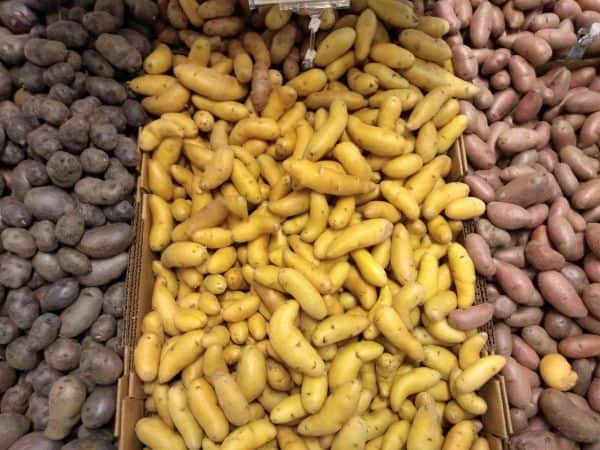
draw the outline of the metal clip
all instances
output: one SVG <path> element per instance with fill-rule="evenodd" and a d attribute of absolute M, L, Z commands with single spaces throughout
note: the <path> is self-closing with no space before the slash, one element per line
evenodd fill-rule
<path fill-rule="evenodd" d="M 308 47 L 303 59 L 302 63 L 303 69 L 309 69 L 313 67 L 314 61 L 316 54 L 315 46 L 316 42 L 316 33 L 318 32 L 321 22 L 320 17 L 320 13 L 317 11 L 310 11 L 310 21 L 308 27 L 310 32 L 309 41 Z"/>

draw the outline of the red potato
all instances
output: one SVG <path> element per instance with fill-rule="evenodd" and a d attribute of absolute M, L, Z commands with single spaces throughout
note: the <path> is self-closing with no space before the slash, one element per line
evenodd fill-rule
<path fill-rule="evenodd" d="M 504 2 L 503 11 L 506 23 L 509 28 L 515 30 L 521 28 L 525 20 L 525 16 L 523 12 L 515 8 L 514 2 L 512 0 L 505 3 Z"/>
<path fill-rule="evenodd" d="M 551 46 L 553 50 L 559 50 L 568 49 L 577 43 L 577 36 L 573 30 L 572 23 L 570 20 L 566 19 L 561 24 L 559 28 L 548 28 L 540 30 L 535 33 L 535 36 L 544 40 Z"/>
<path fill-rule="evenodd" d="M 506 29 L 506 25 L 503 11 L 497 5 L 492 5 L 492 16 L 493 14 L 492 23 L 492 28 L 491 37 L 496 38 L 500 36 L 505 33 Z"/>
<path fill-rule="evenodd" d="M 534 349 L 530 347 L 528 343 L 518 336 L 513 334 L 511 337 L 512 339 L 512 356 L 519 364 L 532 370 L 536 370 L 539 366 L 540 360 L 539 356 Z"/>
<path fill-rule="evenodd" d="M 600 1 L 596 0 L 579 0 L 579 3 L 583 10 L 593 10 L 597 12 L 600 12 Z"/>
<path fill-rule="evenodd" d="M 519 268 L 525 268 L 525 261 L 524 246 L 514 246 L 506 248 L 495 250 L 493 257 L 498 260 L 505 262 Z"/>
<path fill-rule="evenodd" d="M 497 227 L 507 230 L 515 230 L 528 227 L 531 220 L 528 211 L 522 207 L 514 204 L 495 201 L 488 204 L 487 209 L 487 215 L 490 221 Z"/>
<path fill-rule="evenodd" d="M 433 7 L 433 15 L 441 18 L 446 20 L 450 24 L 449 33 L 454 34 L 458 32 L 461 27 L 461 23 L 457 16 L 455 12 L 451 0 L 441 0 L 436 2 Z"/>
<path fill-rule="evenodd" d="M 490 78 L 490 85 L 493 89 L 497 90 L 501 90 L 510 87 L 511 83 L 511 79 L 510 74 L 505 70 L 497 72 Z"/>
<path fill-rule="evenodd" d="M 471 21 L 469 31 L 470 40 L 473 46 L 477 48 L 484 47 L 487 43 L 489 41 L 492 29 L 492 22 L 494 17 L 492 11 L 492 4 L 487 0 L 483 0 L 474 12 Z"/>
<path fill-rule="evenodd" d="M 585 236 L 586 242 L 591 251 L 598 257 L 600 254 L 600 223 L 588 223 L 585 232 Z"/>
<path fill-rule="evenodd" d="M 470 0 L 452 0 L 453 6 L 456 16 L 461 24 L 461 28 L 467 27 L 471 22 L 473 14 L 473 8 Z"/>
<path fill-rule="evenodd" d="M 547 225 L 549 238 L 556 249 L 568 260 L 576 260 L 576 257 L 579 253 L 576 233 L 567 218 L 563 216 L 550 214 Z"/>
<path fill-rule="evenodd" d="M 527 245 L 525 252 L 528 263 L 532 265 L 535 269 L 540 271 L 559 270 L 564 266 L 566 262 L 564 256 L 546 244 L 536 241 L 530 241 Z"/>
<path fill-rule="evenodd" d="M 600 205 L 597 206 L 587 210 L 583 214 L 584 219 L 588 222 L 599 222 L 600 220 Z"/>
<path fill-rule="evenodd" d="M 583 95 L 569 95 L 565 100 L 564 107 L 567 112 L 576 113 L 593 113 L 600 110 L 600 93 L 586 88 L 582 88 L 577 92 Z"/>
<path fill-rule="evenodd" d="M 574 401 L 574 398 L 566 393 L 561 392 L 555 389 L 547 389 L 542 392 L 539 401 L 539 405 L 544 416 L 549 423 L 566 437 L 576 442 L 591 443 L 598 441 L 600 438 L 600 414 L 594 413 L 584 401 L 583 405 Z"/>
<path fill-rule="evenodd" d="M 489 246 L 483 237 L 476 233 L 471 233 L 466 236 L 464 244 L 473 262 L 478 273 L 483 276 L 490 277 L 494 275 L 496 271 L 496 267 L 491 254 Z"/>
<path fill-rule="evenodd" d="M 521 334 L 524 341 L 541 356 L 548 354 L 557 352 L 557 343 L 551 338 L 543 327 L 535 325 L 526 327 L 521 330 Z"/>
<path fill-rule="evenodd" d="M 587 254 L 584 259 L 584 270 L 589 280 L 594 283 L 600 282 L 600 259 L 595 256 L 596 255 L 591 254 Z"/>
<path fill-rule="evenodd" d="M 519 268 L 499 260 L 494 260 L 496 267 L 496 272 L 495 276 L 497 281 L 504 292 L 514 301 L 520 304 L 528 305 L 533 296 L 534 288 L 533 284 L 527 275 Z"/>
<path fill-rule="evenodd" d="M 538 286 L 546 301 L 563 314 L 569 317 L 577 318 L 587 316 L 587 310 L 585 305 L 568 279 L 561 273 L 557 271 L 548 271 L 538 274 Z"/>
<path fill-rule="evenodd" d="M 552 78 L 548 83 L 544 83 L 552 90 L 552 98 L 545 103 L 552 106 L 557 104 L 563 100 L 567 94 L 570 88 L 571 78 L 571 73 L 567 68 L 561 67 Z"/>
<path fill-rule="evenodd" d="M 510 234 L 506 231 L 499 228 L 495 227 L 492 223 L 485 219 L 479 219 L 476 224 L 477 233 L 483 237 L 486 241 L 490 247 L 501 247 L 510 245 L 512 241 Z"/>
<path fill-rule="evenodd" d="M 579 181 L 568 164 L 564 163 L 560 163 L 555 166 L 554 175 L 562 191 L 566 195 L 571 196 L 575 191 L 579 185 Z"/>
<path fill-rule="evenodd" d="M 499 295 L 493 302 L 494 304 L 494 318 L 502 320 L 502 319 L 506 319 L 516 312 L 517 308 L 517 304 L 508 297 L 503 295 Z"/>
<path fill-rule="evenodd" d="M 591 27 L 591 25 L 595 23 L 600 22 L 600 12 L 592 10 L 585 10 L 585 8 L 582 12 L 575 17 L 575 25 L 578 29 L 581 28 L 587 28 Z"/>
<path fill-rule="evenodd" d="M 585 317 L 576 319 L 577 324 L 586 332 L 596 335 L 600 335 L 600 320 L 594 318 L 590 316 Z"/>
<path fill-rule="evenodd" d="M 468 119 L 468 125 L 465 131 L 467 133 L 475 133 L 480 138 L 485 141 L 489 138 L 489 128 L 485 114 L 481 111 L 475 108 L 472 103 L 461 100 L 460 105 L 461 114 L 466 115 Z"/>
<path fill-rule="evenodd" d="M 544 317 L 544 312 L 540 308 L 532 306 L 518 307 L 517 311 L 508 318 L 504 320 L 506 324 L 512 327 L 520 328 L 533 325 L 539 325 L 542 321 Z"/>
<path fill-rule="evenodd" d="M 524 374 L 523 367 L 513 358 L 509 357 L 504 367 L 501 372 L 505 379 L 508 399 L 511 405 L 518 408 L 524 408 L 527 406 L 532 395 L 532 388 Z"/>
<path fill-rule="evenodd" d="M 492 148 L 485 142 L 475 134 L 469 134 L 464 137 L 465 148 L 467 157 L 472 165 L 479 169 L 487 169 L 493 167 L 496 161 L 496 155 Z"/>
<path fill-rule="evenodd" d="M 588 66 L 572 71 L 572 77 L 570 87 L 572 89 L 579 87 L 585 87 L 589 86 L 592 81 L 596 76 L 596 71 L 595 67 Z"/>
<path fill-rule="evenodd" d="M 547 62 L 552 57 L 552 47 L 543 39 L 536 36 L 521 36 L 514 41 L 511 47 L 513 51 L 522 56 L 534 66 L 539 66 Z"/>
<path fill-rule="evenodd" d="M 600 412 L 600 378 L 596 378 L 592 380 L 592 381 L 588 389 L 587 396 L 587 400 L 591 408 L 597 412 Z"/>
<path fill-rule="evenodd" d="M 484 75 L 488 75 L 493 74 L 505 68 L 508 64 L 511 58 L 510 50 L 502 48 L 496 50 L 491 53 L 491 55 L 484 60 L 481 69 L 481 73 Z M 488 49 L 476 49 L 480 51 L 483 50 L 490 50 Z"/>
<path fill-rule="evenodd" d="M 530 237 L 530 241 L 534 242 L 533 241 L 541 243 L 545 245 L 550 246 L 550 241 L 547 233 L 547 229 L 546 225 L 541 225 L 533 230 Z"/>
<path fill-rule="evenodd" d="M 538 144 L 536 148 L 539 150 L 545 149 L 551 151 L 551 150 L 548 146 L 550 142 L 551 136 L 551 126 L 547 122 L 541 121 L 536 123 L 533 128 L 537 135 Z M 531 124 L 525 124 L 528 128 Z M 547 170 L 553 170 L 553 167 Z M 558 162 L 558 158 L 556 158 L 556 162 Z"/>
<path fill-rule="evenodd" d="M 544 224 L 548 216 L 549 209 L 546 204 L 541 203 L 527 208 L 527 210 L 530 216 L 530 222 L 527 228 L 536 228 L 541 225 Z"/>
<path fill-rule="evenodd" d="M 496 189 L 500 188 L 504 184 L 500 176 L 501 172 L 498 167 L 495 166 L 491 168 L 486 170 L 478 170 L 474 173 L 478 176 L 484 179 L 492 188 Z"/>
<path fill-rule="evenodd" d="M 554 13 L 536 13 L 529 23 L 528 28 L 534 32 L 538 31 L 542 29 L 553 28 L 557 28 L 560 22 L 560 19 L 558 15 Z"/>
<path fill-rule="evenodd" d="M 492 105 L 494 101 L 494 96 L 487 86 L 476 82 L 477 78 L 471 81 L 480 88 L 480 90 L 477 95 L 473 98 L 473 102 L 476 107 L 481 110 L 485 110 L 489 109 Z"/>
<path fill-rule="evenodd" d="M 499 137 L 497 143 L 498 148 L 505 153 L 510 155 L 533 148 L 536 148 L 538 141 L 538 134 L 533 130 L 522 127 L 514 127 L 516 128 L 511 128 L 503 132 Z"/>
<path fill-rule="evenodd" d="M 536 79 L 535 69 L 525 60 L 525 58 L 519 55 L 514 55 L 509 59 L 508 67 L 511 77 L 511 79 L 516 90 L 521 93 L 527 93 L 533 89 Z"/>
<path fill-rule="evenodd" d="M 596 144 L 600 142 L 600 110 L 588 116 L 585 120 L 580 131 L 579 136 L 579 145 L 583 147 L 587 147 Z"/>
<path fill-rule="evenodd" d="M 477 76 L 478 68 L 478 64 L 471 48 L 465 45 L 456 45 L 452 47 L 452 61 L 455 75 L 465 80 L 471 80 Z"/>
<path fill-rule="evenodd" d="M 474 305 L 468 308 L 455 310 L 450 313 L 448 317 L 448 323 L 453 327 L 462 330 L 471 330 L 483 326 L 492 319 L 494 312 L 494 305 L 490 303 L 484 303 L 482 304 Z"/>
<path fill-rule="evenodd" d="M 474 55 L 480 65 L 493 56 L 495 52 L 495 50 L 488 48 L 475 48 L 477 49 L 472 49 Z"/>
<path fill-rule="evenodd" d="M 486 112 L 487 117 L 489 122 L 496 122 L 501 120 L 509 114 L 510 114 L 519 102 L 519 95 L 511 87 L 502 91 L 496 92 L 493 97 L 493 102 Z"/>
<path fill-rule="evenodd" d="M 513 119 L 518 124 L 527 122 L 535 119 L 543 106 L 543 97 L 538 91 L 529 91 L 524 97 L 523 96 L 513 112 Z"/>
<path fill-rule="evenodd" d="M 591 314 L 597 318 L 600 318 L 600 283 L 592 283 L 587 286 L 584 290 L 582 297 L 585 304 L 588 310 Z"/>
<path fill-rule="evenodd" d="M 536 163 L 538 158 L 538 154 L 536 150 L 532 149 L 518 154 L 513 157 L 510 162 L 512 166 L 517 166 L 521 165 L 532 166 Z"/>
<path fill-rule="evenodd" d="M 552 121 L 551 136 L 552 142 L 556 150 L 559 150 L 563 147 L 569 145 L 576 145 L 577 139 L 574 128 L 571 123 L 564 119 L 559 117 Z"/>
<path fill-rule="evenodd" d="M 582 332 L 581 328 L 571 319 L 553 310 L 546 313 L 543 324 L 544 328 L 553 339 L 562 339 L 567 337 L 580 335 Z"/>
<path fill-rule="evenodd" d="M 526 428 L 528 423 L 527 416 L 523 409 L 515 408 L 510 408 L 509 415 L 510 413 L 510 418 L 512 425 L 513 431 L 515 434 L 520 432 Z"/>
<path fill-rule="evenodd" d="M 600 356 L 600 336 L 589 334 L 579 334 L 581 335 L 567 337 L 560 341 L 558 348 L 560 353 L 569 358 L 587 358 Z"/>
<path fill-rule="evenodd" d="M 498 322 L 494 324 L 494 329 L 495 345 L 494 349 L 497 354 L 507 357 L 512 353 L 512 349 L 511 330 L 509 326 L 502 322 Z"/>
<path fill-rule="evenodd" d="M 569 19 L 574 17 L 581 13 L 581 8 L 578 3 L 574 0 L 558 0 L 554 5 L 553 11 L 558 15 L 560 19 Z"/>
<path fill-rule="evenodd" d="M 472 195 L 482 200 L 487 203 L 493 201 L 495 198 L 495 192 L 492 186 L 484 179 L 476 174 L 469 174 L 465 176 L 463 181 L 469 186 L 471 195 Z"/>
<path fill-rule="evenodd" d="M 600 178 L 596 178 L 582 183 L 581 182 L 571 198 L 572 204 L 578 209 L 586 209 L 600 205 Z"/>
<path fill-rule="evenodd" d="M 578 178 L 582 180 L 589 180 L 596 177 L 600 168 L 600 162 L 595 158 L 589 157 L 578 148 L 568 144 L 560 149 L 559 154 L 561 161 L 568 164 Z"/>
<path fill-rule="evenodd" d="M 568 263 L 562 268 L 560 272 L 564 275 L 574 288 L 578 295 L 582 295 L 585 288 L 589 285 L 589 281 L 586 276 L 585 271 L 578 265 Z"/>
<path fill-rule="evenodd" d="M 583 216 L 577 212 L 572 209 L 569 209 L 566 216 L 573 228 L 575 232 L 581 232 L 585 231 L 587 226 L 587 222 Z"/>
<path fill-rule="evenodd" d="M 517 164 L 517 160 L 515 163 L 505 168 L 500 172 L 500 176 L 501 180 L 507 183 L 519 178 L 529 176 L 535 175 L 537 171 L 529 161 L 522 162 Z M 525 154 L 531 154 L 531 151 L 526 151 L 516 155 L 513 160 L 518 156 Z M 501 187 L 497 188 L 501 190 Z"/>
<path fill-rule="evenodd" d="M 533 32 L 527 31 L 520 31 L 513 33 L 509 34 L 505 34 L 497 39 L 497 43 L 502 46 L 508 49 L 512 49 L 515 41 L 520 38 L 530 38 L 534 36 Z"/>
<path fill-rule="evenodd" d="M 539 164 L 545 168 L 548 172 L 552 173 L 559 162 L 558 158 L 556 154 L 550 147 L 545 147 L 537 152 Z M 559 188 L 558 182 L 551 176 L 551 184 L 554 185 L 553 188 L 554 194 L 559 195 L 562 193 Z"/>
<path fill-rule="evenodd" d="M 496 191 L 496 201 L 512 203 L 527 208 L 530 206 L 545 202 L 549 200 L 552 193 L 550 189 L 550 174 L 544 171 L 537 170 L 532 173 L 514 178 L 508 183 Z"/>

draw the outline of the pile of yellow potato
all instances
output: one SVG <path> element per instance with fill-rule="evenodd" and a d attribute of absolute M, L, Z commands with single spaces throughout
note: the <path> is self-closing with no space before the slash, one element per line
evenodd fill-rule
<path fill-rule="evenodd" d="M 347 449 L 482 450 L 489 448 L 476 418 L 488 408 L 476 391 L 503 368 L 505 361 L 500 355 L 481 356 L 487 334 L 453 328 L 445 318 L 457 308 L 468 308 L 474 304 L 475 270 L 465 248 L 455 241 L 465 221 L 483 214 L 485 204 L 470 196 L 466 183 L 444 181 L 452 167 L 448 151 L 467 126 L 455 98 L 471 98 L 479 89 L 451 74 L 450 50 L 441 38 L 449 27 L 441 18 L 425 17 L 418 20 L 403 2 L 372 0 L 353 25 L 336 28 L 319 42 L 314 67 L 284 82 L 280 72 L 270 67 L 275 56 L 256 32 L 243 33 L 233 58 L 211 50 L 210 38 L 197 35 L 187 56 L 173 55 L 167 45 L 159 45 L 143 64 L 147 74 L 131 81 L 130 88 L 144 96 L 146 110 L 162 116 L 141 130 L 139 146 L 151 155 L 147 165 L 152 226 L 148 242 L 159 258 L 154 263 L 153 311 L 144 317 L 134 357 L 135 369 L 147 392 L 146 410 L 150 415 L 137 422 L 136 434 L 144 445 L 155 450 Z M 387 41 L 379 30 L 383 22 L 402 29 L 398 45 Z"/>

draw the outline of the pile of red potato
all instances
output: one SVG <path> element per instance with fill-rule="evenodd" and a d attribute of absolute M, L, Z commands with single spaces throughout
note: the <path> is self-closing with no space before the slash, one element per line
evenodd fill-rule
<path fill-rule="evenodd" d="M 577 45 L 577 31 L 600 21 L 600 2 L 596 0 L 563 1 L 513 0 L 501 2 L 458 0 L 440 0 L 433 6 L 433 13 L 450 21 L 454 33 L 446 38 L 453 50 L 455 74 L 480 86 L 482 91 L 473 103 L 461 102 L 461 112 L 470 118 L 464 140 L 470 169 L 465 179 L 474 195 L 487 202 L 486 216 L 476 223 L 477 232 L 467 237 L 466 245 L 480 275 L 487 279 L 489 305 L 480 306 L 494 319 L 496 352 L 510 358 L 504 370 L 514 430 L 510 445 L 514 450 L 573 449 L 600 449 L 600 283 L 600 149 L 600 77 L 592 64 L 571 70 L 563 63 L 549 69 L 547 62 L 578 53 L 587 59 L 600 52 L 600 38 L 595 36 L 587 47 L 572 48 Z M 576 374 L 559 389 L 552 388 L 552 374 L 546 372 L 545 363 L 558 355 L 565 357 Z"/>

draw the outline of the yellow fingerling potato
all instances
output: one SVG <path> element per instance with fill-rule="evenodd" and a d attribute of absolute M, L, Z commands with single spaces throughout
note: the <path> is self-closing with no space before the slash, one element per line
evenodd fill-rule
<path fill-rule="evenodd" d="M 336 434 L 331 446 L 331 450 L 342 450 L 352 448 L 360 449 L 364 447 L 368 437 L 368 426 L 364 418 L 360 416 L 355 416 L 346 422 L 339 432 Z"/>
<path fill-rule="evenodd" d="M 472 445 L 477 437 L 477 433 L 481 430 L 482 426 L 480 422 L 469 420 L 465 420 L 456 424 L 448 430 L 442 450 L 470 450 Z"/>
<path fill-rule="evenodd" d="M 406 442 L 410 428 L 410 423 L 406 420 L 400 420 L 395 422 L 388 428 L 383 437 L 381 445 L 381 450 L 394 450 L 399 448 L 403 448 Z"/>
<path fill-rule="evenodd" d="M 348 227 L 335 237 L 328 247 L 326 255 L 330 259 L 337 258 L 357 249 L 368 247 L 378 244 L 388 238 L 392 234 L 393 228 L 392 224 L 385 219 L 370 219 Z"/>
<path fill-rule="evenodd" d="M 418 129 L 433 118 L 438 112 L 444 103 L 449 99 L 450 95 L 448 87 L 444 86 L 436 87 L 428 93 L 416 104 L 409 117 L 407 124 L 408 129 L 413 130 Z"/>
<path fill-rule="evenodd" d="M 154 75 L 146 74 L 135 78 L 128 82 L 128 87 L 134 92 L 140 95 L 147 96 L 157 96 L 165 92 L 170 85 L 177 82 L 176 78 L 170 75 Z"/>
<path fill-rule="evenodd" d="M 142 106 L 149 112 L 156 115 L 161 115 L 167 113 L 176 113 L 183 110 L 188 102 L 190 97 L 190 92 L 182 84 L 175 82 L 170 84 L 164 91 L 160 92 L 160 94 L 144 98 L 141 102 Z"/>
<path fill-rule="evenodd" d="M 333 390 L 358 377 L 361 367 L 366 363 L 375 360 L 380 357 L 383 352 L 383 346 L 377 342 L 371 341 L 362 341 L 347 345 L 337 352 L 329 370 L 329 387 Z"/>
<path fill-rule="evenodd" d="M 455 386 L 457 393 L 468 393 L 476 391 L 480 388 L 503 368 L 506 363 L 506 358 L 500 355 L 491 355 L 483 357 L 463 371 L 457 378 L 455 382 Z"/>
<path fill-rule="evenodd" d="M 301 397 L 302 405 L 306 412 L 310 414 L 316 413 L 323 405 L 327 397 L 328 387 L 328 382 L 327 375 L 324 375 L 313 377 L 306 375 L 303 378 L 301 388 Z"/>
<path fill-rule="evenodd" d="M 322 70 L 316 68 L 303 72 L 288 82 L 287 85 L 295 89 L 299 97 L 305 97 L 311 94 L 319 91 L 323 89 L 327 83 L 328 79 L 326 73 Z"/>
<path fill-rule="evenodd" d="M 418 408 L 413 420 L 408 434 L 406 446 L 407 450 L 440 450 L 444 439 L 441 424 L 441 418 L 438 414 L 434 401 L 432 400 Z"/>
<path fill-rule="evenodd" d="M 485 203 L 476 197 L 466 197 L 464 198 L 454 200 L 447 205 L 444 210 L 444 213 L 446 217 L 452 220 L 457 220 L 464 221 L 480 217 L 485 211 Z"/>
<path fill-rule="evenodd" d="M 206 314 L 202 311 L 186 308 L 180 308 L 177 312 L 174 318 L 174 322 L 177 329 L 184 333 L 190 331 L 196 330 L 204 327 L 207 322 L 207 318 Z"/>
<path fill-rule="evenodd" d="M 347 131 L 355 143 L 366 150 L 376 155 L 388 157 L 401 155 L 404 151 L 405 139 L 393 130 L 384 129 L 366 124 L 356 117 L 350 115 L 348 118 Z"/>
<path fill-rule="evenodd" d="M 170 387 L 168 393 L 168 405 L 169 413 L 177 430 L 183 438 L 188 449 L 200 450 L 202 445 L 202 441 L 204 434 L 202 430 L 196 421 L 189 408 L 185 388 L 181 382 L 177 382 Z"/>
<path fill-rule="evenodd" d="M 464 370 L 478 361 L 481 357 L 481 353 L 487 342 L 488 335 L 484 332 L 480 332 L 470 337 L 464 342 L 461 345 L 459 351 L 459 365 L 462 370 Z"/>
<path fill-rule="evenodd" d="M 141 418 L 136 424 L 135 429 L 136 435 L 142 444 L 146 445 L 155 450 L 186 450 L 186 444 L 180 435 L 174 431 L 168 426 L 157 416 Z"/>
<path fill-rule="evenodd" d="M 440 64 L 444 62 L 452 57 L 452 52 L 448 44 L 442 39 L 432 37 L 426 33 L 417 29 L 406 29 L 401 32 L 399 36 L 399 42 L 403 47 L 407 49 L 417 57 L 422 59 Z"/>
<path fill-rule="evenodd" d="M 245 97 L 248 89 L 240 83 L 235 77 L 228 75 L 222 74 L 211 68 L 201 66 L 197 64 L 181 64 L 174 68 L 174 73 L 177 78 L 185 87 L 202 96 L 217 101 L 231 101 L 238 100 Z"/>
<path fill-rule="evenodd" d="M 210 384 L 203 378 L 199 378 L 192 381 L 187 390 L 188 405 L 197 422 L 199 423 L 209 439 L 216 442 L 220 442 L 226 437 L 229 432 L 229 425 L 226 418 L 221 409 L 218 405 L 216 396 Z"/>
<path fill-rule="evenodd" d="M 452 183 L 447 183 L 438 188 L 434 189 L 428 194 L 423 203 L 421 212 L 423 217 L 428 220 L 429 220 L 441 213 L 449 204 L 456 200 L 466 198 L 469 192 L 469 188 L 465 183 L 457 182 L 450 182 Z"/>
<path fill-rule="evenodd" d="M 309 141 L 305 150 L 304 157 L 313 161 L 321 159 L 328 151 L 332 149 L 345 129 L 348 119 L 347 106 L 340 100 L 334 100 L 331 105 L 328 117 L 323 124 L 315 132 Z"/>
<path fill-rule="evenodd" d="M 404 28 L 414 28 L 418 23 L 418 19 L 412 7 L 404 3 L 391 0 L 368 0 L 368 7 L 374 11 L 379 19 L 395 27 Z"/>
<path fill-rule="evenodd" d="M 143 65 L 144 71 L 149 74 L 164 74 L 171 68 L 172 62 L 172 54 L 170 48 L 166 45 L 160 42 L 156 47 L 145 59 Z"/>
<path fill-rule="evenodd" d="M 404 89 L 409 87 L 409 82 L 394 70 L 384 64 L 371 62 L 362 67 L 365 72 L 374 76 L 379 80 L 379 85 L 385 89 Z"/>
<path fill-rule="evenodd" d="M 269 325 L 269 335 L 271 344 L 277 353 L 288 366 L 305 374 L 311 376 L 318 376 L 323 374 L 325 370 L 325 366 L 323 361 L 312 346 L 304 337 L 300 331 L 294 324 L 299 311 L 299 304 L 294 301 L 289 301 L 277 309 L 271 318 Z"/>
<path fill-rule="evenodd" d="M 160 336 L 150 332 L 142 335 L 139 339 L 134 352 L 134 365 L 136 373 L 141 380 L 145 382 L 151 382 L 155 380 L 158 374 L 159 360 L 162 344 L 162 340 Z"/>
<path fill-rule="evenodd" d="M 327 65 L 332 62 L 345 53 L 353 46 L 356 36 L 356 32 L 353 28 L 345 27 L 336 30 L 332 32 L 321 42 L 317 48 L 314 61 L 315 65 L 322 67 Z"/>
<path fill-rule="evenodd" d="M 290 396 L 289 396 L 277 404 L 271 411 L 269 417 L 272 423 L 277 424 L 286 424 L 305 417 L 309 414 L 304 409 L 300 394 L 295 394 Z"/>
<path fill-rule="evenodd" d="M 208 253 L 205 247 L 194 242 L 185 241 L 183 242 L 175 242 L 171 244 L 162 252 L 161 259 L 161 263 L 167 268 L 177 268 L 196 267 L 203 263 L 208 257 Z"/>
<path fill-rule="evenodd" d="M 297 301 L 304 312 L 310 316 L 318 320 L 323 319 L 327 313 L 326 305 L 320 293 L 301 273 L 294 269 L 286 268 L 278 270 L 278 281 L 282 288 L 292 296 Z"/>
<path fill-rule="evenodd" d="M 409 234 L 406 228 L 402 223 L 397 223 L 393 229 L 391 245 L 391 264 L 392 270 L 397 281 L 403 284 L 417 280 L 417 266 L 414 257 L 409 238 Z"/>
<path fill-rule="evenodd" d="M 312 333 L 312 341 L 314 345 L 319 347 L 336 343 L 355 336 L 359 334 L 370 324 L 369 318 L 349 313 L 330 317 L 320 322 Z"/>
<path fill-rule="evenodd" d="M 274 425 L 270 423 L 268 419 L 260 419 L 241 426 L 227 436 L 221 445 L 221 450 L 232 450 L 253 449 L 257 449 L 270 441 L 276 437 L 277 431 Z"/>
<path fill-rule="evenodd" d="M 375 35 L 377 27 L 377 18 L 374 12 L 370 9 L 365 9 L 358 18 L 355 25 L 356 33 L 356 39 L 354 45 L 354 52 L 357 60 L 363 61 L 368 57 Z"/>
<path fill-rule="evenodd" d="M 407 50 L 397 45 L 390 43 L 378 43 L 371 46 L 370 58 L 376 62 L 384 64 L 394 69 L 405 69 L 409 67 L 413 64 L 415 58 L 413 54 Z"/>
<path fill-rule="evenodd" d="M 540 373 L 546 385 L 552 388 L 562 391 L 567 391 L 574 387 L 577 382 L 578 376 L 569 363 L 563 356 L 557 353 L 552 353 L 544 356 L 540 362 Z"/>
<path fill-rule="evenodd" d="M 406 354 L 412 359 L 416 361 L 422 361 L 424 357 L 423 345 L 411 334 L 394 308 L 387 306 L 382 306 L 375 311 L 374 323 L 377 328 L 394 346 Z"/>
<path fill-rule="evenodd" d="M 355 379 L 340 386 L 328 397 L 323 406 L 317 413 L 302 420 L 298 426 L 298 433 L 305 436 L 323 436 L 335 433 L 341 429 L 342 425 L 354 415 L 357 407 L 361 392 L 361 382 Z"/>
<path fill-rule="evenodd" d="M 178 337 L 172 348 L 161 358 L 158 375 L 158 382 L 165 383 L 172 379 L 184 368 L 196 360 L 203 351 L 202 340 L 204 333 L 202 330 L 194 330 L 186 333 Z"/>
<path fill-rule="evenodd" d="M 461 308 L 466 308 L 470 306 L 474 303 L 475 295 L 475 284 L 476 278 L 474 265 L 468 253 L 464 247 L 457 243 L 451 243 L 448 247 L 448 262 L 456 290 L 457 294 L 458 306 Z"/>
<path fill-rule="evenodd" d="M 460 105 L 458 101 L 454 98 L 450 98 L 440 109 L 438 113 L 433 117 L 432 121 L 436 128 L 441 128 L 448 124 L 451 120 L 459 114 L 460 110 Z M 437 139 L 436 141 L 436 152 L 437 150 Z"/>
<path fill-rule="evenodd" d="M 449 378 L 451 371 L 458 367 L 458 361 L 455 355 L 447 349 L 443 347 L 435 345 L 424 345 L 424 352 L 425 356 L 424 365 L 430 368 L 438 371 L 443 379 L 446 380 Z"/>
<path fill-rule="evenodd" d="M 417 29 L 425 33 L 434 38 L 440 38 L 448 32 L 450 27 L 448 22 L 442 18 L 431 16 L 420 16 L 418 22 Z"/>
<path fill-rule="evenodd" d="M 463 99 L 468 99 L 473 97 L 479 93 L 480 89 L 471 83 L 462 80 L 435 63 L 428 62 L 418 58 L 415 58 L 411 66 L 401 71 L 401 74 L 409 81 L 418 87 L 429 91 L 437 87 L 446 85 L 449 86 L 451 96 Z"/>
<path fill-rule="evenodd" d="M 149 205 L 152 221 L 149 237 L 149 242 L 151 250 L 157 252 L 164 250 L 169 244 L 171 240 L 171 235 L 174 225 L 173 217 L 168 203 L 161 197 L 157 195 L 150 195 L 148 199 L 148 207 Z"/>
<path fill-rule="evenodd" d="M 450 148 L 461 135 L 468 125 L 468 119 L 465 115 L 459 114 L 454 117 L 438 131 L 437 143 L 436 144 L 438 153 L 446 153 Z"/>

